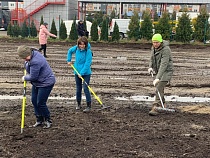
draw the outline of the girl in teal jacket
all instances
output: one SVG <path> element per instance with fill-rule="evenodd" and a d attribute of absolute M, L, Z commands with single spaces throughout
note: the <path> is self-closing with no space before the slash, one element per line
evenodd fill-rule
<path fill-rule="evenodd" d="M 68 65 L 72 65 L 73 64 L 72 59 L 72 55 L 75 54 L 75 58 L 74 65 L 75 69 L 78 71 L 79 75 L 74 71 L 76 84 L 76 95 L 77 105 L 76 109 L 78 110 L 81 109 L 82 89 L 82 81 L 81 76 L 85 81 L 89 86 L 89 84 L 91 75 L 92 71 L 91 72 L 92 54 L 91 47 L 86 37 L 83 36 L 78 39 L 77 44 L 69 49 L 67 55 L 67 63 Z M 91 96 L 88 88 L 86 84 L 83 84 L 84 92 L 85 93 L 87 106 L 84 112 L 87 112 L 91 110 Z"/>

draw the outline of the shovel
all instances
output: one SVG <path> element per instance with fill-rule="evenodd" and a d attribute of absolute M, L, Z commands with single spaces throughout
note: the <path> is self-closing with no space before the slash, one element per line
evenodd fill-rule
<path fill-rule="evenodd" d="M 167 112 L 175 112 L 175 110 L 173 109 L 165 108 L 163 102 L 162 98 L 158 89 L 157 88 L 156 86 L 156 90 L 158 94 L 159 100 L 160 98 L 161 106 L 163 107 L 155 107 L 155 111 L 156 110 L 160 112 L 164 111 Z M 151 74 L 153 78 L 153 73 L 151 73 Z"/>
<path fill-rule="evenodd" d="M 100 110 L 107 109 L 111 108 L 109 107 L 111 106 L 105 106 L 100 99 L 95 93 L 92 89 L 87 83 L 84 79 L 83 77 L 82 79 L 82 77 L 73 65 L 72 63 L 71 66 L 77 74 L 77 75 L 81 76 L 82 81 L 83 81 L 91 92 L 94 96 L 97 101 L 99 102 L 102 107 Z"/>
<path fill-rule="evenodd" d="M 21 126 L 21 133 L 23 133 L 24 124 L 25 114 L 26 99 L 26 82 L 25 80 L 23 84 L 24 86 L 23 91 L 22 106 L 22 111 Z M 26 69 L 24 69 L 24 77 L 26 74 Z"/>

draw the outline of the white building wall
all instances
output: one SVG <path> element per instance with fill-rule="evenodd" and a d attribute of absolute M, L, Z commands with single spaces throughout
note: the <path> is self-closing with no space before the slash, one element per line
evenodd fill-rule
<path fill-rule="evenodd" d="M 16 9 L 16 2 L 8 2 L 8 9 L 11 10 Z M 18 8 L 23 8 L 24 7 L 23 2 L 18 2 Z"/>
<path fill-rule="evenodd" d="M 12 10 L 16 8 L 16 3 L 14 2 L 8 2 L 8 9 Z"/>
<path fill-rule="evenodd" d="M 93 9 L 93 11 L 101 11 L 101 4 L 96 3 L 98 4 L 93 3 L 92 5 Z M 91 4 L 86 4 L 89 5 Z"/>
<path fill-rule="evenodd" d="M 77 0 L 66 0 L 66 4 L 50 4 L 45 7 L 34 14 L 33 13 L 32 18 L 39 22 L 41 21 L 41 16 L 43 16 L 43 20 L 48 23 L 48 27 L 51 28 L 51 25 L 54 18 L 57 30 L 59 30 L 59 21 L 64 20 L 70 20 L 74 19 L 75 15 L 77 18 Z M 26 9 L 27 14 L 29 14 L 31 13 L 42 5 L 46 3 L 46 0 L 28 0 L 24 2 L 24 9 Z M 56 0 L 52 0 L 53 3 Z M 60 2 L 63 0 L 57 0 Z M 50 0 L 48 0 L 49 3 Z"/>
<path fill-rule="evenodd" d="M 75 16 L 76 16 L 78 20 L 78 0 L 66 0 L 66 6 L 67 4 L 66 8 L 68 16 L 66 20 L 73 20 Z"/>
<path fill-rule="evenodd" d="M 200 8 L 200 6 L 198 5 L 193 5 L 192 10 L 194 12 L 199 12 Z"/>
<path fill-rule="evenodd" d="M 54 19 L 56 26 L 57 30 L 59 30 L 59 19 L 61 22 L 61 19 L 66 20 L 68 20 L 68 11 L 66 11 L 64 10 L 64 6 L 62 5 L 49 5 L 47 6 L 38 12 L 33 15 L 32 17 L 38 21 L 40 22 L 41 18 L 41 16 L 43 16 L 43 20 L 48 23 L 48 27 L 51 28 L 51 26 L 53 19 Z"/>

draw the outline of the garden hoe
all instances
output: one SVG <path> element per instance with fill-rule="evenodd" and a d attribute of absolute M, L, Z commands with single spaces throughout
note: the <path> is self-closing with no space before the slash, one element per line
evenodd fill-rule
<path fill-rule="evenodd" d="M 111 108 L 109 107 L 111 106 L 105 106 L 100 99 L 94 92 L 92 89 L 87 83 L 84 79 L 84 78 L 81 77 L 82 80 L 86 85 L 93 95 L 94 95 L 95 99 L 99 102 L 102 107 L 100 110 L 107 109 Z M 72 63 L 71 66 L 77 74 L 78 75 L 80 75 L 81 76 L 74 66 L 73 65 Z"/>
<path fill-rule="evenodd" d="M 159 112 L 175 112 L 175 110 L 173 109 L 165 108 L 163 102 L 163 101 L 160 94 L 159 90 L 158 90 L 156 86 L 156 90 L 158 94 L 161 104 L 162 107 L 155 107 L 155 110 Z M 153 73 L 151 73 L 151 74 L 153 78 Z"/>
<path fill-rule="evenodd" d="M 24 86 L 23 92 L 22 107 L 22 111 L 21 126 L 21 133 L 23 133 L 24 124 L 25 114 L 26 99 L 26 82 L 25 80 L 23 84 Z M 26 74 L 26 69 L 24 69 L 24 77 Z"/>

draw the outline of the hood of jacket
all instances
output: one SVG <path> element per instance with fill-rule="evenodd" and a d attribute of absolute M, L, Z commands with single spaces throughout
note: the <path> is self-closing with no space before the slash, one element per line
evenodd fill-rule
<path fill-rule="evenodd" d="M 87 49 L 91 49 L 91 46 L 89 42 L 88 41 Z"/>
<path fill-rule="evenodd" d="M 40 27 L 40 29 L 46 28 L 46 26 L 42 24 Z"/>
<path fill-rule="evenodd" d="M 152 46 L 152 50 L 159 51 L 163 49 L 164 47 L 169 46 L 169 42 L 165 40 L 163 40 L 163 41 L 160 46 L 160 47 L 156 49 Z"/>

